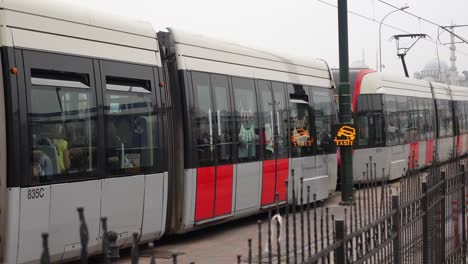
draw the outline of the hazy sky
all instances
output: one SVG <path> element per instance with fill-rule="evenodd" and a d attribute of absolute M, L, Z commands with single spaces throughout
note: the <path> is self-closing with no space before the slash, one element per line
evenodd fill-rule
<path fill-rule="evenodd" d="M 80 3 L 119 14 L 151 21 L 158 31 L 169 26 L 200 33 L 254 47 L 296 56 L 317 57 L 327 60 L 332 67 L 338 67 L 337 9 L 324 3 L 337 4 L 337 0 L 292 0 L 288 1 L 270 0 L 239 0 L 235 1 L 205 0 L 172 0 L 168 1 L 152 0 L 79 0 Z M 377 67 L 379 21 L 393 9 L 377 0 L 349 0 L 348 9 L 376 21 L 371 21 L 349 13 L 350 63 L 365 56 L 366 64 L 373 68 Z M 437 27 L 415 18 L 402 12 L 397 12 L 386 18 L 385 23 L 412 33 L 426 33 L 433 39 L 419 41 L 406 57 L 410 73 L 421 70 L 427 61 L 436 58 Z M 468 24 L 468 0 L 410 0 L 406 1 L 394 0 L 384 0 L 396 6 L 409 5 L 407 11 L 442 25 L 459 24 Z M 396 42 L 389 40 L 392 35 L 405 33 L 383 25 L 382 30 L 382 54 L 385 71 L 403 75 L 401 63 L 396 55 Z M 457 44 L 457 66 L 459 71 L 468 70 L 468 44 Z M 440 59 L 449 63 L 449 48 L 439 45 Z M 468 39 L 468 27 L 456 29 L 456 33 Z M 450 42 L 449 34 L 444 33 L 439 37 L 444 44 Z"/>

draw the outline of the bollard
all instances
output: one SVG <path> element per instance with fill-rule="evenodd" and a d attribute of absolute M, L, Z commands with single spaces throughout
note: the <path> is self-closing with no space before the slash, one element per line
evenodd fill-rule
<path fill-rule="evenodd" d="M 237 255 L 237 264 L 241 264 L 241 255 Z"/>
<path fill-rule="evenodd" d="M 173 260 L 173 264 L 177 264 L 177 255 L 178 254 L 174 253 L 172 255 Z"/>
<path fill-rule="evenodd" d="M 49 264 L 50 262 L 50 258 L 48 244 L 48 235 L 47 233 L 43 233 L 42 235 L 43 247 L 43 251 L 41 257 L 40 263 L 43 264 Z"/>
<path fill-rule="evenodd" d="M 88 262 L 88 256 L 87 247 L 89 240 L 89 234 L 87 225 L 85 221 L 84 214 L 84 209 L 80 206 L 77 210 L 79 215 L 80 225 L 80 232 L 81 252 L 81 256 L 80 263 L 83 264 L 87 264 Z"/>

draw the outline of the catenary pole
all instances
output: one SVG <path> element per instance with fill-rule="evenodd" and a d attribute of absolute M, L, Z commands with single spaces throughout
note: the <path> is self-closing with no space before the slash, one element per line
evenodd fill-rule
<path fill-rule="evenodd" d="M 339 54 L 340 76 L 340 80 L 338 88 L 339 90 L 339 106 L 340 120 L 341 124 L 352 124 L 351 100 L 349 78 L 349 65 L 348 42 L 348 33 L 347 0 L 338 0 L 338 22 L 339 44 Z M 340 146 L 341 162 L 340 170 L 342 189 L 342 203 L 347 204 L 351 203 L 353 199 L 353 171 L 352 167 L 353 161 L 352 150 L 352 146 Z"/>

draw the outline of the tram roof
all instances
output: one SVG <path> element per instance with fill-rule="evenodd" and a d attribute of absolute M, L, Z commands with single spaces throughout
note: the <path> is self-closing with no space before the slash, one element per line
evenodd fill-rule
<path fill-rule="evenodd" d="M 362 82 L 360 94 L 385 94 L 405 96 L 410 96 L 424 98 L 432 98 L 432 95 L 430 83 L 428 81 L 408 78 L 398 76 L 380 72 L 373 72 L 365 75 Z"/>
<path fill-rule="evenodd" d="M 150 64 L 160 64 L 157 60 L 154 52 L 158 50 L 155 30 L 150 23 L 134 19 L 111 14 L 74 3 L 54 0 L 1 0 L 0 7 L 2 9 L 0 23 L 7 29 L 1 32 L 2 45 L 53 51 L 63 53 L 73 54 Z"/>
<path fill-rule="evenodd" d="M 468 101 L 468 89 L 467 87 L 453 86 L 449 86 L 451 90 L 452 94 L 452 98 L 453 100 L 462 101 Z"/>
<path fill-rule="evenodd" d="M 330 70 L 326 62 L 320 59 L 312 59 L 308 60 L 286 55 L 286 56 L 243 46 L 238 44 L 223 41 L 197 34 L 185 32 L 177 29 L 169 28 L 176 46 L 176 50 L 178 57 L 178 65 L 180 69 L 193 70 L 197 70 L 222 74 L 227 74 L 250 78 L 273 80 L 306 85 L 317 85 L 331 87 L 331 75 Z"/>
<path fill-rule="evenodd" d="M 439 83 L 435 82 L 431 82 L 431 85 L 433 89 L 434 95 L 434 99 L 441 99 L 450 100 L 452 99 L 450 87 L 446 84 Z"/>

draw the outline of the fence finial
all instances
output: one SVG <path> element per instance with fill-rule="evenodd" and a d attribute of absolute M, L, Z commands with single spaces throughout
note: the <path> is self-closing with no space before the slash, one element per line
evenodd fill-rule
<path fill-rule="evenodd" d="M 82 207 L 78 207 L 77 210 L 79 215 L 80 225 L 80 234 L 81 252 L 81 256 L 80 263 L 83 264 L 87 264 L 88 262 L 88 254 L 87 250 L 89 239 L 89 233 L 87 225 L 85 220 L 84 213 L 84 208 Z"/>
<path fill-rule="evenodd" d="M 43 251 L 41 257 L 40 263 L 43 264 L 49 264 L 50 262 L 50 258 L 48 244 L 48 233 L 43 233 L 42 236 L 43 247 Z"/>

